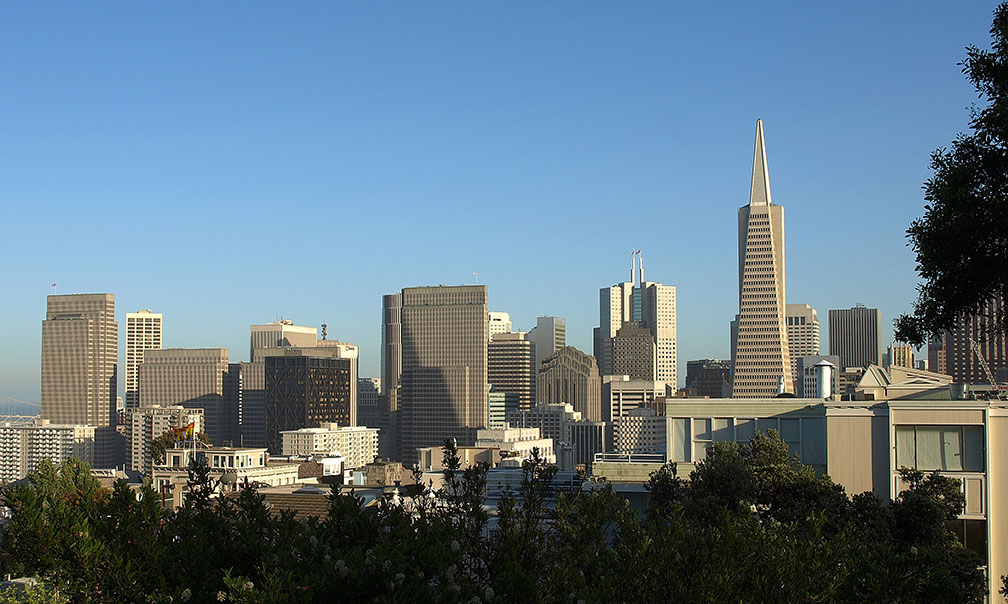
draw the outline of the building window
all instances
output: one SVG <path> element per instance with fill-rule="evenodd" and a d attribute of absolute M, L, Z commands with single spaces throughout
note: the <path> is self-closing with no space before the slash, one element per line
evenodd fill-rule
<path fill-rule="evenodd" d="M 984 426 L 896 426 L 896 467 L 905 467 L 928 471 L 934 470 L 980 472 L 984 472 Z"/>

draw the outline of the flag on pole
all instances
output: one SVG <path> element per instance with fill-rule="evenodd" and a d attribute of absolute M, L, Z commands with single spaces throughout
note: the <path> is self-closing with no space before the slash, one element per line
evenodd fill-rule
<path fill-rule="evenodd" d="M 173 430 L 174 436 L 175 434 L 176 441 L 180 441 L 189 440 L 194 438 L 194 433 L 195 425 L 193 421 L 186 426 L 178 428 Z"/>

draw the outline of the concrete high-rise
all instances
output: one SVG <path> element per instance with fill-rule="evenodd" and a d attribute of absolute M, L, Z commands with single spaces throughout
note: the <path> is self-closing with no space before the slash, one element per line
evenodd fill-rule
<path fill-rule="evenodd" d="M 541 316 L 537 318 L 536 325 L 526 335 L 526 339 L 534 343 L 533 376 L 538 371 L 544 359 L 548 357 L 566 345 L 566 323 L 565 318 L 549 316 Z"/>
<path fill-rule="evenodd" d="M 42 321 L 41 356 L 41 419 L 60 424 L 106 427 L 115 424 L 117 387 L 118 325 L 114 318 L 115 306 L 114 294 L 87 294 L 51 295 L 47 297 L 46 319 Z"/>
<path fill-rule="evenodd" d="M 773 396 L 782 390 L 786 393 L 794 392 L 786 325 L 784 207 L 772 203 L 765 149 L 762 121 L 757 119 L 757 126 L 749 204 L 738 209 L 739 311 L 732 388 L 734 398 L 752 398 Z"/>
<path fill-rule="evenodd" d="M 206 425 L 206 433 L 216 446 L 239 442 L 239 394 L 237 389 L 239 365 L 228 363 L 228 348 L 182 349 L 172 349 L 146 350 L 139 368 L 140 406 L 145 407 L 178 405 L 192 409 L 203 409 Z"/>
<path fill-rule="evenodd" d="M 488 383 L 493 386 L 493 391 L 507 395 L 512 395 L 517 398 L 517 409 L 524 411 L 530 409 L 534 401 L 534 377 L 533 372 L 534 347 L 523 332 L 495 333 L 488 344 L 487 353 L 487 375 Z"/>
<path fill-rule="evenodd" d="M 317 328 L 294 325 L 292 321 L 281 319 L 268 324 L 250 326 L 250 359 L 253 363 L 268 353 L 268 349 L 291 347 L 311 347 L 316 345 L 318 332 Z"/>
<path fill-rule="evenodd" d="M 882 317 L 880 309 L 867 308 L 861 304 L 849 309 L 829 309 L 829 354 L 839 357 L 838 372 L 855 367 L 866 368 L 872 364 L 882 366 L 882 340 L 881 335 Z"/>
<path fill-rule="evenodd" d="M 676 308 L 676 287 L 646 281 L 640 250 L 635 250 L 632 255 L 631 280 L 600 290 L 600 326 L 594 330 L 594 350 L 601 375 L 624 375 L 617 370 L 614 348 L 615 340 L 626 323 L 633 323 L 634 327 L 646 329 L 654 342 L 654 380 L 664 382 L 673 388 L 677 387 Z"/>
<path fill-rule="evenodd" d="M 346 426 L 352 426 L 351 379 L 351 360 L 338 357 L 323 349 L 301 349 L 289 347 L 265 357 L 265 444 L 272 454 L 282 453 L 282 431 L 320 427 L 324 422 Z"/>
<path fill-rule="evenodd" d="M 397 425 L 400 459 L 408 464 L 416 461 L 418 448 L 441 445 L 445 439 L 456 438 L 459 445 L 469 445 L 475 441 L 476 431 L 488 424 L 487 353 L 487 287 L 483 285 L 463 286 L 412 287 L 401 290 L 400 337 L 398 345 L 382 342 L 387 350 L 397 346 L 401 351 L 401 370 Z"/>
<path fill-rule="evenodd" d="M 587 420 L 600 421 L 602 417 L 602 382 L 595 359 L 572 346 L 565 346 L 545 359 L 537 373 L 536 399 L 538 404 L 557 404 L 568 403 Z"/>
<path fill-rule="evenodd" d="M 820 329 L 817 310 L 806 304 L 786 304 L 787 330 L 788 343 L 791 359 L 792 378 L 797 392 L 799 382 L 803 379 L 797 368 L 798 359 L 804 356 L 812 356 L 819 355 L 821 350 Z"/>
<path fill-rule="evenodd" d="M 125 407 L 129 409 L 139 407 L 138 365 L 143 361 L 143 355 L 145 350 L 162 348 L 162 313 L 154 313 L 149 309 L 126 314 L 126 338 Z"/>
<path fill-rule="evenodd" d="M 509 313 L 498 311 L 490 311 L 488 314 L 488 338 L 492 339 L 495 334 L 512 332 L 512 322 Z"/>

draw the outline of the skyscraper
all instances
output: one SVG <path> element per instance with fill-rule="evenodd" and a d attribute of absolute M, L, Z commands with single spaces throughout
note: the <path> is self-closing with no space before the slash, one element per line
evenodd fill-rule
<path fill-rule="evenodd" d="M 148 309 L 126 314 L 126 360 L 125 407 L 129 409 L 139 407 L 138 366 L 143 360 L 144 350 L 162 348 L 162 314 L 154 313 Z"/>
<path fill-rule="evenodd" d="M 738 209 L 739 290 L 739 310 L 733 378 L 733 397 L 752 398 L 776 395 L 782 386 L 785 393 L 794 392 L 785 318 L 785 273 L 784 208 L 772 203 L 766 157 L 762 121 L 757 119 L 757 126 L 749 204 Z"/>
<path fill-rule="evenodd" d="M 626 323 L 635 323 L 633 327 L 646 329 L 654 342 L 654 380 L 661 381 L 675 389 L 677 383 L 676 314 L 676 287 L 645 281 L 642 254 L 636 249 L 632 255 L 631 280 L 600 290 L 600 324 L 594 333 L 594 349 L 600 372 L 603 376 L 618 374 L 614 352 L 615 339 Z"/>
<path fill-rule="evenodd" d="M 539 368 L 537 376 L 536 399 L 538 404 L 555 404 L 568 403 L 586 419 L 599 422 L 602 417 L 602 381 L 594 358 L 571 346 L 565 346 L 545 359 Z"/>
<path fill-rule="evenodd" d="M 541 316 L 537 318 L 536 325 L 526 335 L 526 339 L 534 343 L 534 355 L 532 373 L 534 377 L 544 359 L 565 346 L 566 341 L 566 323 L 564 318 L 549 316 Z"/>
<path fill-rule="evenodd" d="M 849 309 L 831 309 L 828 314 L 829 320 L 829 355 L 836 355 L 839 359 L 838 372 L 855 367 L 866 368 L 869 364 L 882 365 L 882 341 L 880 329 L 882 322 L 881 311 L 859 304 Z"/>
<path fill-rule="evenodd" d="M 307 349 L 287 348 L 265 357 L 265 444 L 272 454 L 282 453 L 282 431 L 319 427 L 322 423 L 331 423 L 346 427 L 352 425 L 351 382 L 351 359 L 340 358 L 323 349 Z"/>
<path fill-rule="evenodd" d="M 534 353 L 534 345 L 525 338 L 526 334 L 519 332 L 515 333 L 495 333 L 488 344 L 487 359 L 487 382 L 492 385 L 495 392 L 517 397 L 517 408 L 523 411 L 531 408 L 534 401 L 534 376 L 532 372 Z"/>
<path fill-rule="evenodd" d="M 104 427 L 115 424 L 117 385 L 117 363 L 118 325 L 114 318 L 115 299 L 113 294 L 48 295 L 46 317 L 42 324 L 41 355 L 41 418 L 53 423 Z"/>
<path fill-rule="evenodd" d="M 476 431 L 488 424 L 487 354 L 487 289 L 485 285 L 404 288 L 401 293 L 400 328 L 401 371 L 398 418 L 399 457 L 409 464 L 417 458 L 416 448 L 442 445 L 445 439 L 455 438 L 461 446 L 475 442 Z M 385 343 L 387 351 L 392 343 Z"/>
<path fill-rule="evenodd" d="M 488 338 L 492 339 L 495 334 L 512 332 L 512 322 L 509 313 L 498 311 L 490 311 L 488 318 Z"/>
<path fill-rule="evenodd" d="M 287 347 L 311 347 L 316 345 L 317 339 L 317 328 L 294 325 L 292 321 L 281 319 L 268 324 L 250 326 L 250 359 L 253 363 L 266 354 L 263 350 Z"/>
<path fill-rule="evenodd" d="M 796 393 L 798 389 L 798 382 L 803 379 L 798 370 L 798 359 L 804 356 L 814 356 L 820 354 L 820 327 L 817 310 L 806 304 L 786 304 L 787 328 L 788 343 L 791 359 L 792 378 L 795 382 Z"/>

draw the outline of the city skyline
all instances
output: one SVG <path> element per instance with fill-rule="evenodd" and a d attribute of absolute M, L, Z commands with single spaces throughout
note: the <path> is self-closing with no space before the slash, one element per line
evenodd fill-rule
<path fill-rule="evenodd" d="M 591 353 L 598 290 L 623 273 L 630 249 L 644 249 L 650 278 L 677 288 L 679 376 L 690 359 L 731 357 L 726 325 L 736 312 L 734 210 L 746 200 L 753 123 L 761 116 L 766 124 L 775 199 L 788 208 L 788 299 L 825 311 L 861 303 L 882 310 L 885 334 L 896 314 L 910 310 L 916 278 L 902 231 L 924 209 L 921 191 L 930 152 L 967 128 L 964 107 L 976 99 L 957 67 L 966 41 L 985 39 L 992 6 L 873 7 L 871 23 L 835 8 L 811 7 L 799 16 L 777 8 L 739 8 L 726 17 L 699 9 L 649 7 L 632 16 L 613 9 L 549 7 L 532 13 L 527 7 L 471 8 L 456 14 L 410 9 L 391 15 L 365 9 L 333 9 L 301 18 L 248 8 L 243 20 L 227 25 L 223 11 L 189 26 L 181 14 L 158 13 L 160 21 L 129 12 L 105 23 L 67 6 L 56 16 L 36 7 L 0 7 L 0 49 L 15 60 L 0 64 L 0 74 L 20 88 L 0 102 L 6 114 L 19 116 L 0 141 L 0 192 L 10 225 L 1 267 L 9 293 L 0 394 L 39 403 L 40 322 L 47 293 L 115 294 L 122 342 L 125 313 L 147 307 L 165 315 L 165 348 L 228 347 L 232 362 L 245 361 L 248 327 L 281 315 L 302 326 L 328 325 L 332 337 L 361 347 L 360 376 L 379 376 L 381 294 L 413 286 L 478 282 L 489 285 L 489 310 L 510 312 L 515 329 L 529 330 L 541 314 L 566 318 L 568 344 Z M 603 233 L 616 206 L 653 227 Z M 401 40 L 389 49 L 364 39 L 375 21 Z M 525 239 L 490 239 L 503 211 Z M 727 42 L 697 67 L 690 58 L 710 38 Z M 763 33 L 751 57 L 738 54 L 755 29 Z M 158 269 L 136 274 L 126 251 Z M 262 51 L 249 52 L 258 31 L 271 31 Z M 188 38 L 203 50 L 177 51 L 171 41 Z M 859 228 L 844 229 L 837 208 L 845 208 Z M 57 35 L 73 53 L 42 47 Z M 289 266 L 294 255 L 312 259 L 304 269 Z M 221 36 L 231 36 L 237 48 L 224 52 Z M 871 262 L 885 270 L 856 271 Z M 836 278 L 854 272 L 858 281 Z"/>

